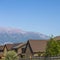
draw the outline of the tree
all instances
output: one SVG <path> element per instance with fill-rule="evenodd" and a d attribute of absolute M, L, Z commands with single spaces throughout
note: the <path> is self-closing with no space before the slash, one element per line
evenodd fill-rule
<path fill-rule="evenodd" d="M 46 52 L 46 56 L 55 56 L 60 55 L 60 46 L 57 41 L 52 38 L 51 37 L 47 44 Z"/>
<path fill-rule="evenodd" d="M 18 60 L 18 57 L 15 51 L 8 51 L 5 57 L 5 60 Z"/>

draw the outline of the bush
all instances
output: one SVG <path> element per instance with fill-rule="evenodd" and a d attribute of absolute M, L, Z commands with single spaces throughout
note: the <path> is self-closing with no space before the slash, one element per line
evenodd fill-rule
<path fill-rule="evenodd" d="M 15 51 L 8 51 L 5 57 L 5 60 L 18 60 L 18 57 Z"/>

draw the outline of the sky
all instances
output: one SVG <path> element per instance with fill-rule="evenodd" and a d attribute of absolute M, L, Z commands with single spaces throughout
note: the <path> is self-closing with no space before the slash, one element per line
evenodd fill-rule
<path fill-rule="evenodd" d="M 12 28 L 21 29 L 25 31 L 39 32 L 40 33 L 48 35 L 54 35 L 55 36 L 60 35 L 60 0 L 0 0 L 0 27 L 8 28 Z"/>

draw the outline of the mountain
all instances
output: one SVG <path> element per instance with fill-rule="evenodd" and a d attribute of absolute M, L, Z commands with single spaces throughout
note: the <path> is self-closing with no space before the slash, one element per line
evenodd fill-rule
<path fill-rule="evenodd" d="M 35 32 L 28 32 L 18 29 L 6 28 L 0 28 L 0 44 L 9 43 L 13 43 L 24 42 L 30 39 L 42 39 L 40 40 L 45 39 L 49 39 L 49 37 L 43 34 L 42 34 Z"/>

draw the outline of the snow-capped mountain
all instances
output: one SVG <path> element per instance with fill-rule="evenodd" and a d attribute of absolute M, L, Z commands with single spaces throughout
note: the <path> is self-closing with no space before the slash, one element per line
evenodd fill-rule
<path fill-rule="evenodd" d="M 28 32 L 18 29 L 6 28 L 0 28 L 0 44 L 9 43 L 15 43 L 22 42 L 26 41 L 30 39 L 39 39 L 40 40 L 45 39 L 49 39 L 49 37 L 43 34 L 42 34 L 35 32 Z"/>

